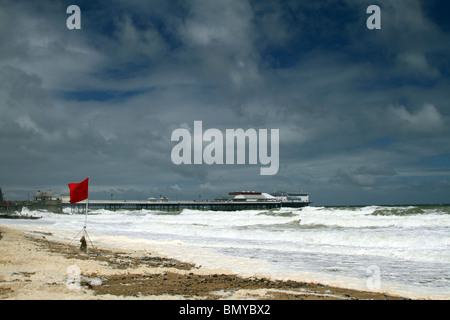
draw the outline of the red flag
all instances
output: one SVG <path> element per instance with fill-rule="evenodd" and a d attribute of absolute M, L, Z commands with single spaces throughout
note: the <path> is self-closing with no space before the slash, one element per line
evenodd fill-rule
<path fill-rule="evenodd" d="M 89 177 L 83 181 L 79 183 L 71 183 L 68 185 L 70 190 L 70 203 L 76 203 L 80 201 L 84 200 L 88 198 Z"/>

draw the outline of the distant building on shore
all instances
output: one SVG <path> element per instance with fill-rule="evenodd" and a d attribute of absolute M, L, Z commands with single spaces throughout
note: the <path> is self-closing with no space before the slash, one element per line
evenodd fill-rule
<path fill-rule="evenodd" d="M 42 192 L 39 190 L 34 194 L 35 201 L 39 201 L 54 200 L 58 200 L 60 199 L 58 195 L 57 197 L 50 189 L 48 192 Z"/>
<path fill-rule="evenodd" d="M 5 213 L 13 214 L 17 212 L 21 212 L 23 208 L 27 208 L 31 211 L 40 210 L 46 210 L 52 212 L 58 213 L 62 213 L 62 203 L 60 197 L 56 195 L 50 190 L 47 192 L 41 192 L 39 189 L 34 196 L 34 200 L 22 201 L 17 201 L 13 200 L 6 202 L 3 195 L 1 188 L 0 189 L 0 212 Z"/>

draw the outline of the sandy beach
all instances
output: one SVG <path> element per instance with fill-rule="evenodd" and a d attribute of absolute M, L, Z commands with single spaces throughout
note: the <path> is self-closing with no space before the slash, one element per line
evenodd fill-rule
<path fill-rule="evenodd" d="M 29 231 L 25 232 L 0 226 L 0 299 L 27 300 L 53 300 L 57 299 L 82 300 L 100 299 L 105 300 L 119 299 L 208 300 L 353 300 L 391 300 L 404 298 L 378 293 L 344 289 L 313 283 L 309 283 L 253 277 L 243 277 L 221 270 L 212 270 L 166 257 L 157 256 L 154 252 L 132 251 L 117 251 L 88 245 L 88 253 L 80 251 L 78 240 L 71 243 L 50 240 L 51 234 Z"/>

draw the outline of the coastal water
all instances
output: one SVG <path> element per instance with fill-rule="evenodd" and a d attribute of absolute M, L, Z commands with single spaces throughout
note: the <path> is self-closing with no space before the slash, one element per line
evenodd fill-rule
<path fill-rule="evenodd" d="M 117 238 L 151 249 L 161 242 L 169 253 L 180 259 L 189 260 L 207 267 L 221 268 L 238 273 L 271 275 L 277 277 L 320 282 L 328 284 L 360 289 L 372 289 L 418 297 L 450 299 L 450 206 L 368 206 L 364 207 L 313 207 L 229 212 L 189 210 L 178 212 L 165 212 L 145 210 L 134 211 L 124 210 L 113 211 L 105 210 L 92 210 L 87 218 L 88 232 L 94 242 L 105 243 Z M 0 224 L 28 228 L 65 235 L 66 239 L 75 236 L 77 231 L 81 230 L 85 222 L 83 215 L 73 214 L 67 209 L 66 214 L 55 214 L 47 212 L 30 212 L 44 216 L 38 220 L 1 220 Z"/>

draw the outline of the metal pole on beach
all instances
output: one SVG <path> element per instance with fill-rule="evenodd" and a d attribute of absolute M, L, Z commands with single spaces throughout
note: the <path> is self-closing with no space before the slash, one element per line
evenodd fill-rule
<path fill-rule="evenodd" d="M 91 241 L 89 236 L 87 232 L 87 219 L 89 204 L 89 197 L 87 197 L 86 200 L 85 217 L 85 222 L 83 230 L 83 233 L 89 241 L 92 246 L 94 247 L 92 241 Z M 90 178 L 88 175 L 88 189 L 89 187 Z M 86 251 L 88 254 L 88 248 L 86 244 Z"/>
<path fill-rule="evenodd" d="M 86 201 L 85 216 L 85 222 L 84 227 L 86 230 L 87 222 L 87 216 L 88 210 L 89 198 L 87 198 Z M 89 182 L 90 178 L 88 176 L 88 189 L 89 187 Z"/>

